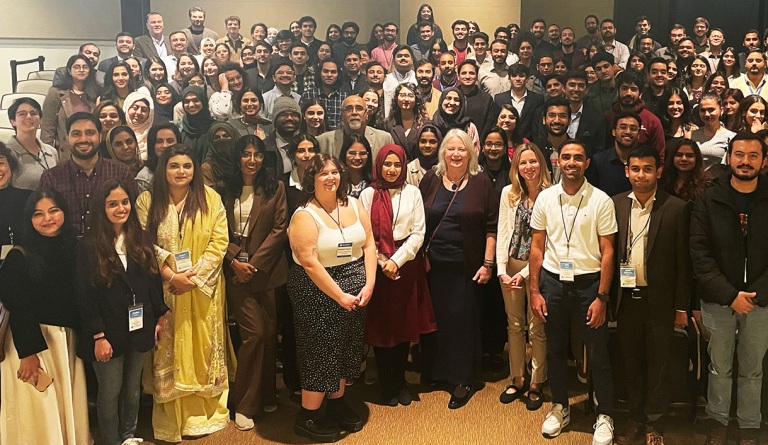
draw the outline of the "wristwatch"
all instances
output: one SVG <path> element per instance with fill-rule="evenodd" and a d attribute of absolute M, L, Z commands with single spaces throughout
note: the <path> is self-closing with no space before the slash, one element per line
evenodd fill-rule
<path fill-rule="evenodd" d="M 604 302 L 608 302 L 610 298 L 610 294 L 604 294 L 598 293 L 598 298 Z"/>

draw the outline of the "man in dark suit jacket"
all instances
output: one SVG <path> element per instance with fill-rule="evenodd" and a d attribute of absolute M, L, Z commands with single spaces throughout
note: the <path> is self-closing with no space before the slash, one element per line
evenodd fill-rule
<path fill-rule="evenodd" d="M 98 71 L 105 73 L 115 65 L 134 55 L 135 48 L 134 37 L 129 33 L 125 32 L 121 32 L 117 34 L 115 41 L 115 45 L 117 52 L 117 56 L 102 60 L 98 65 Z M 145 58 L 136 57 L 141 65 L 145 62 Z"/>
<path fill-rule="evenodd" d="M 511 85 L 511 91 L 497 94 L 494 98 L 494 102 L 499 110 L 503 104 L 511 104 L 518 110 L 520 117 L 518 124 L 521 136 L 530 140 L 535 140 L 534 127 L 533 123 L 538 111 L 539 107 L 544 104 L 544 97 L 525 88 L 525 83 L 529 76 L 529 70 L 525 65 L 515 64 L 509 67 L 508 72 Z"/>
<path fill-rule="evenodd" d="M 605 147 L 605 123 L 603 115 L 585 101 L 588 82 L 585 71 L 575 70 L 564 75 L 564 87 L 565 95 L 570 104 L 571 120 L 568 129 L 568 136 L 586 144 L 590 157 Z"/>
<path fill-rule="evenodd" d="M 136 47 L 135 54 L 140 57 L 147 59 L 152 57 L 159 58 L 165 57 L 171 55 L 171 50 L 169 38 L 163 35 L 164 27 L 163 17 L 159 14 L 155 12 L 150 12 L 147 16 L 146 25 L 149 35 L 143 35 L 135 38 L 135 43 Z M 163 43 L 158 43 L 161 49 L 159 53 L 154 41 Z"/>
<path fill-rule="evenodd" d="M 616 443 L 635 443 L 648 433 L 660 435 L 653 427 L 654 423 L 667 412 L 669 397 L 668 367 L 672 359 L 670 348 L 675 327 L 682 328 L 686 326 L 690 295 L 691 271 L 688 243 L 689 211 L 685 202 L 657 188 L 657 181 L 661 174 L 661 163 L 659 155 L 651 146 L 641 146 L 629 152 L 626 173 L 633 190 L 613 196 L 618 226 L 618 235 L 615 239 L 615 266 L 619 273 L 614 274 L 611 299 L 617 323 L 618 337 L 624 360 L 630 420 L 616 432 Z"/>

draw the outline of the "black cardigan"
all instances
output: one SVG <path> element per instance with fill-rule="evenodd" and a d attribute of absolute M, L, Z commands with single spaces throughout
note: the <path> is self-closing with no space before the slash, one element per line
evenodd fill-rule
<path fill-rule="evenodd" d="M 140 352 L 147 352 L 155 346 L 154 336 L 155 328 L 158 319 L 169 310 L 164 300 L 160 275 L 148 273 L 145 266 L 137 264 L 129 255 L 127 259 L 127 271 L 121 267 L 119 273 L 113 277 L 111 287 L 93 283 L 93 254 L 88 252 L 88 243 L 81 243 L 78 247 L 76 274 L 76 297 L 83 324 L 82 334 L 78 341 L 78 356 L 87 361 L 95 361 L 93 336 L 103 331 L 113 350 L 113 357 L 118 357 L 131 348 Z M 143 328 L 132 332 L 128 332 L 128 312 L 133 303 L 132 294 L 136 295 L 136 304 L 143 304 Z"/>

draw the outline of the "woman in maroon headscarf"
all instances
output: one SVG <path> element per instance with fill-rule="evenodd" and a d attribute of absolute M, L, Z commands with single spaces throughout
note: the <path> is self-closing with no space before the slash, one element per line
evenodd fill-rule
<path fill-rule="evenodd" d="M 424 208 L 419 188 L 406 183 L 406 156 L 402 147 L 391 143 L 381 148 L 376 157 L 373 174 L 374 182 L 361 193 L 360 200 L 370 214 L 373 233 L 376 243 L 379 268 L 372 299 L 368 306 L 366 320 L 365 343 L 374 347 L 384 402 L 392 407 L 398 404 L 409 405 L 413 399 L 406 386 L 405 372 L 410 342 L 417 342 L 421 334 L 436 331 L 436 326 L 426 279 L 424 259 L 419 251 L 424 240 L 425 228 Z"/>

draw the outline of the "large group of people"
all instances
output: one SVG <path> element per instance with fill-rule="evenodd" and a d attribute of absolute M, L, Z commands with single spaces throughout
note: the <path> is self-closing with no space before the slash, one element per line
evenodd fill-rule
<path fill-rule="evenodd" d="M 216 433 L 233 421 L 238 430 L 252 430 L 260 415 L 278 410 L 276 373 L 301 402 L 293 431 L 314 441 L 334 442 L 365 427 L 365 419 L 345 402 L 345 389 L 365 370 L 367 383 L 379 382 L 382 405 L 411 405 L 416 389 L 405 380 L 409 361 L 421 375 L 421 390 L 447 390 L 449 410 L 466 406 L 490 370 L 510 375 L 500 403 L 522 402 L 534 412 L 550 401 L 540 429 L 543 437 L 556 438 L 570 422 L 568 366 L 572 360 L 589 386 L 595 417 L 593 444 L 664 444 L 663 418 L 670 411 L 670 369 L 688 358 L 673 354 L 674 331 L 693 325 L 707 343 L 707 445 L 726 444 L 734 388 L 740 445 L 758 444 L 768 308 L 768 238 L 759 228 L 768 225 L 766 33 L 746 31 L 741 51 L 725 45 L 724 33 L 699 16 L 690 30 L 676 23 L 662 41 L 642 15 L 628 44 L 617 41 L 614 20 L 587 15 L 582 38 L 573 29 L 535 19 L 527 32 L 515 23 L 484 33 L 477 22 L 458 20 L 442 31 L 425 3 L 402 40 L 397 23 L 375 24 L 368 42 L 358 42 L 360 27 L 352 21 L 329 25 L 324 41 L 315 37 L 317 21 L 306 15 L 281 30 L 257 22 L 244 37 L 239 16 L 227 16 L 222 36 L 207 26 L 202 8 L 189 9 L 190 27 L 166 34 L 162 15 L 151 11 L 146 18 L 147 35 L 116 34 L 117 56 L 100 61 L 100 48 L 88 42 L 58 70 L 44 103 L 20 97 L 6 110 L 16 135 L 0 144 L 0 301 L 11 316 L 0 354 L 0 443 L 90 444 L 88 397 L 94 401 L 101 444 L 134 445 L 141 393 L 151 394 L 153 437 L 169 442 Z M 625 388 L 629 417 L 614 430 L 614 388 Z M 615 386 L 612 363 L 622 361 L 625 381 Z M 618 347 L 609 349 L 609 333 L 615 329 Z"/>

